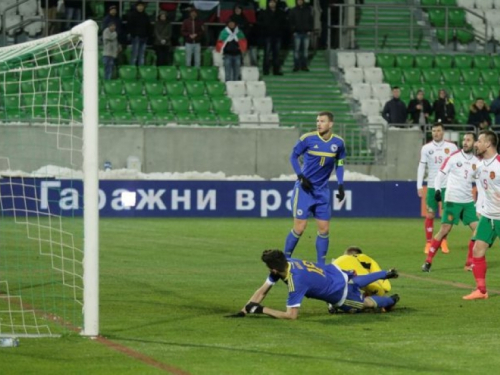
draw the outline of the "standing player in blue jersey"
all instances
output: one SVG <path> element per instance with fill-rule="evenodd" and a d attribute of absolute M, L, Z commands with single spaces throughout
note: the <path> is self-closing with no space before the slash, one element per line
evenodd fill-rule
<path fill-rule="evenodd" d="M 329 220 L 331 216 L 331 193 L 328 186 L 328 182 L 331 174 L 335 168 L 338 185 L 338 192 L 336 196 L 339 201 L 343 200 L 345 196 L 343 184 L 344 172 L 345 145 L 343 139 L 332 133 L 334 115 L 330 112 L 320 112 L 317 117 L 317 131 L 304 134 L 298 141 L 293 149 L 290 160 L 294 170 L 298 177 L 292 196 L 292 208 L 294 220 L 293 228 L 286 238 L 284 252 L 287 257 L 291 257 L 296 246 L 307 225 L 307 219 L 310 213 L 315 217 L 318 230 L 316 240 L 317 262 L 324 265 L 329 245 Z M 301 167 L 298 159 L 303 155 L 303 162 Z"/>
<path fill-rule="evenodd" d="M 286 319 L 294 319 L 298 318 L 298 312 L 304 297 L 321 300 L 328 303 L 330 312 L 336 309 L 351 313 L 360 312 L 368 308 L 380 308 L 391 309 L 400 300 L 397 294 L 389 297 L 381 296 L 375 296 L 365 297 L 360 288 L 380 279 L 398 278 L 397 270 L 381 271 L 361 276 L 357 276 L 353 273 L 343 271 L 334 264 L 327 265 L 295 259 L 288 259 L 281 250 L 265 250 L 262 255 L 262 260 L 269 269 L 271 273 L 265 282 L 253 295 L 242 311 L 229 317 L 243 317 L 247 314 L 265 314 L 275 318 Z M 287 311 L 276 310 L 260 305 L 272 287 L 281 278 L 288 286 Z"/>

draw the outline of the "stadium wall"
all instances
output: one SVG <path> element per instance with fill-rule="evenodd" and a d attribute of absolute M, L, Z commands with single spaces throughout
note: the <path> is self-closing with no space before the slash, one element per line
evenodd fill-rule
<path fill-rule="evenodd" d="M 125 168 L 128 156 L 136 156 L 142 161 L 142 172 L 223 172 L 227 175 L 256 175 L 266 178 L 278 177 L 283 174 L 288 175 L 293 173 L 289 160 L 290 151 L 300 135 L 299 129 L 273 129 L 182 127 L 154 127 L 109 126 L 99 128 L 99 162 L 101 166 L 109 160 L 114 168 Z M 0 126 L 0 146 L 3 155 L 8 155 L 17 163 L 8 165 L 11 170 L 34 171 L 50 163 L 58 166 L 72 168 L 76 165 L 81 165 L 81 160 L 73 159 L 74 165 L 70 162 L 69 151 L 61 151 L 57 148 L 75 148 L 75 140 L 81 138 L 81 128 L 52 127 L 57 134 L 50 133 L 51 127 L 38 126 L 28 125 Z M 373 175 L 383 180 L 411 180 L 416 178 L 416 171 L 421 143 L 421 133 L 417 131 L 396 129 L 387 131 L 386 154 L 386 162 L 374 165 L 347 165 L 348 170 Z M 32 144 L 28 149 L 20 144 Z M 7 169 L 3 161 L 0 170 Z M 82 157 L 74 153 L 73 158 Z"/>

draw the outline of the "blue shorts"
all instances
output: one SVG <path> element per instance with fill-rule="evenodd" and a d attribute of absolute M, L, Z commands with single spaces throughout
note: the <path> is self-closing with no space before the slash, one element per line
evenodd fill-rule
<path fill-rule="evenodd" d="M 302 188 L 299 181 L 297 181 L 294 187 L 291 199 L 293 216 L 294 218 L 306 220 L 311 213 L 314 218 L 321 220 L 329 220 L 331 216 L 330 191 L 328 187 L 320 190 L 316 190 L 311 193 L 306 193 Z"/>
<path fill-rule="evenodd" d="M 346 299 L 342 305 L 337 308 L 347 313 L 357 313 L 363 311 L 364 294 L 358 286 L 358 285 L 349 280 L 348 285 L 348 291 Z"/>

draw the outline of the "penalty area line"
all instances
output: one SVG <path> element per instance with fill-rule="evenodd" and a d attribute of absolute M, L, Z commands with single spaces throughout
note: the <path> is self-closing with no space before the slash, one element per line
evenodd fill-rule
<path fill-rule="evenodd" d="M 452 281 L 442 280 L 420 276 L 413 275 L 404 273 L 400 273 L 400 276 L 420 281 L 426 281 L 435 284 L 446 285 L 461 289 L 473 290 L 474 286 L 470 284 L 461 283 Z M 500 295 L 500 291 L 498 290 L 487 289 L 488 293 L 491 294 L 496 294 Z"/>

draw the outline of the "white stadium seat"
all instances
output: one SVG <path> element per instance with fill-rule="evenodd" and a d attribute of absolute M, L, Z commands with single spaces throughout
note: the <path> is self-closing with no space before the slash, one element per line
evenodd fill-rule
<path fill-rule="evenodd" d="M 488 11 L 492 9 L 494 4 L 494 1 L 492 0 L 476 0 L 475 2 L 476 8 L 486 10 L 484 11 Z"/>
<path fill-rule="evenodd" d="M 275 113 L 271 114 L 266 114 L 268 115 L 263 114 L 259 115 L 259 118 L 261 126 L 266 127 L 278 127 L 279 125 L 279 115 Z"/>
<path fill-rule="evenodd" d="M 266 85 L 264 81 L 250 81 L 246 82 L 246 89 L 247 95 L 254 98 L 261 97 L 265 97 L 266 95 Z"/>
<path fill-rule="evenodd" d="M 18 25 L 21 21 L 21 17 L 18 15 L 13 14 L 15 15 L 9 14 L 11 15 L 7 15 L 6 20 L 4 27 L 7 29 L 13 26 Z M 6 33 L 10 36 L 14 36 L 12 35 L 16 34 L 19 29 L 17 28 L 12 28 L 14 29 L 11 29 Z"/>
<path fill-rule="evenodd" d="M 372 97 L 379 100 L 384 100 L 386 101 L 390 99 L 391 95 L 391 88 L 389 84 L 385 83 L 380 83 L 378 84 L 373 84 L 371 85 L 372 93 Z"/>
<path fill-rule="evenodd" d="M 370 99 L 371 97 L 371 89 L 370 84 L 366 83 L 354 83 L 352 86 L 352 94 L 353 98 L 359 101 L 363 100 L 364 99 Z"/>
<path fill-rule="evenodd" d="M 494 5 L 496 9 L 500 9 L 500 0 L 494 0 Z"/>
<path fill-rule="evenodd" d="M 252 99 L 248 97 L 233 97 L 232 100 L 232 111 L 237 114 L 248 114 L 252 113 Z"/>
<path fill-rule="evenodd" d="M 387 121 L 380 115 L 371 115 L 373 116 L 368 116 L 368 123 L 373 124 L 382 124 L 386 125 L 387 123 Z"/>
<path fill-rule="evenodd" d="M 266 97 L 262 98 L 253 98 L 252 101 L 253 106 L 254 110 L 255 113 L 264 114 L 270 114 L 272 113 L 273 105 L 272 98 L 270 97 Z"/>
<path fill-rule="evenodd" d="M 353 67 L 355 68 L 346 68 L 345 71 L 344 77 L 346 82 L 349 84 L 359 83 L 363 82 L 363 70 L 360 68 Z"/>
<path fill-rule="evenodd" d="M 43 29 L 44 24 L 45 23 L 41 20 L 37 22 L 34 22 L 24 27 L 24 31 L 31 37 L 35 37 L 41 33 Z"/>
<path fill-rule="evenodd" d="M 259 115 L 257 114 L 240 114 L 239 116 L 239 120 L 240 126 L 258 126 L 259 124 Z"/>
<path fill-rule="evenodd" d="M 358 52 L 356 55 L 357 65 L 358 67 L 365 68 L 375 67 L 376 60 L 375 55 L 373 52 Z"/>
<path fill-rule="evenodd" d="M 215 66 L 222 67 L 223 65 L 223 58 L 222 54 L 213 49 L 212 51 L 213 65 Z"/>
<path fill-rule="evenodd" d="M 220 81 L 225 82 L 225 71 L 224 67 L 220 66 L 219 68 L 218 77 Z"/>
<path fill-rule="evenodd" d="M 476 0 L 457 0 L 457 6 L 468 8 L 474 8 Z"/>
<path fill-rule="evenodd" d="M 12 8 L 5 12 L 5 9 L 17 3 L 17 0 L 0 0 L 0 15 L 6 13 L 8 17 L 9 16 L 15 15 L 17 11 L 17 9 L 16 7 Z"/>
<path fill-rule="evenodd" d="M 259 79 L 259 71 L 257 67 L 242 67 L 241 70 L 241 79 L 244 81 L 258 81 Z"/>
<path fill-rule="evenodd" d="M 466 21 L 472 25 L 484 25 L 483 19 L 482 19 L 476 15 L 469 12 L 466 12 Z M 479 10 L 474 10 L 474 13 L 476 13 L 482 16 L 484 16 L 483 12 Z"/>
<path fill-rule="evenodd" d="M 366 116 L 371 116 L 380 115 L 380 105 L 378 100 L 374 99 L 366 99 L 362 101 L 361 102 L 361 109 L 362 113 Z"/>
<path fill-rule="evenodd" d="M 493 32 L 493 36 L 495 40 L 500 41 L 500 27 L 495 27 L 497 28 L 494 28 Z"/>
<path fill-rule="evenodd" d="M 241 81 L 228 81 L 227 83 L 226 81 L 226 86 L 227 96 L 232 97 L 230 98 L 242 97 L 246 96 L 246 89 L 245 82 Z"/>
<path fill-rule="evenodd" d="M 366 68 L 363 70 L 364 80 L 365 82 L 370 83 L 382 83 L 383 81 L 383 73 L 381 68 L 375 67 L 371 67 L 373 68 Z"/>
<path fill-rule="evenodd" d="M 493 10 L 493 9 L 485 13 L 485 16 L 487 20 L 490 25 L 499 25 L 500 23 L 500 9 L 497 9 Z"/>
<path fill-rule="evenodd" d="M 30 0 L 24 3 L 23 3 L 18 6 L 19 14 L 24 17 L 31 17 L 37 15 L 39 9 L 38 8 L 38 2 L 35 0 Z"/>
<path fill-rule="evenodd" d="M 348 68 L 351 68 L 356 66 L 356 56 L 354 52 L 338 52 L 337 55 L 337 65 L 340 69 L 344 70 Z"/>

